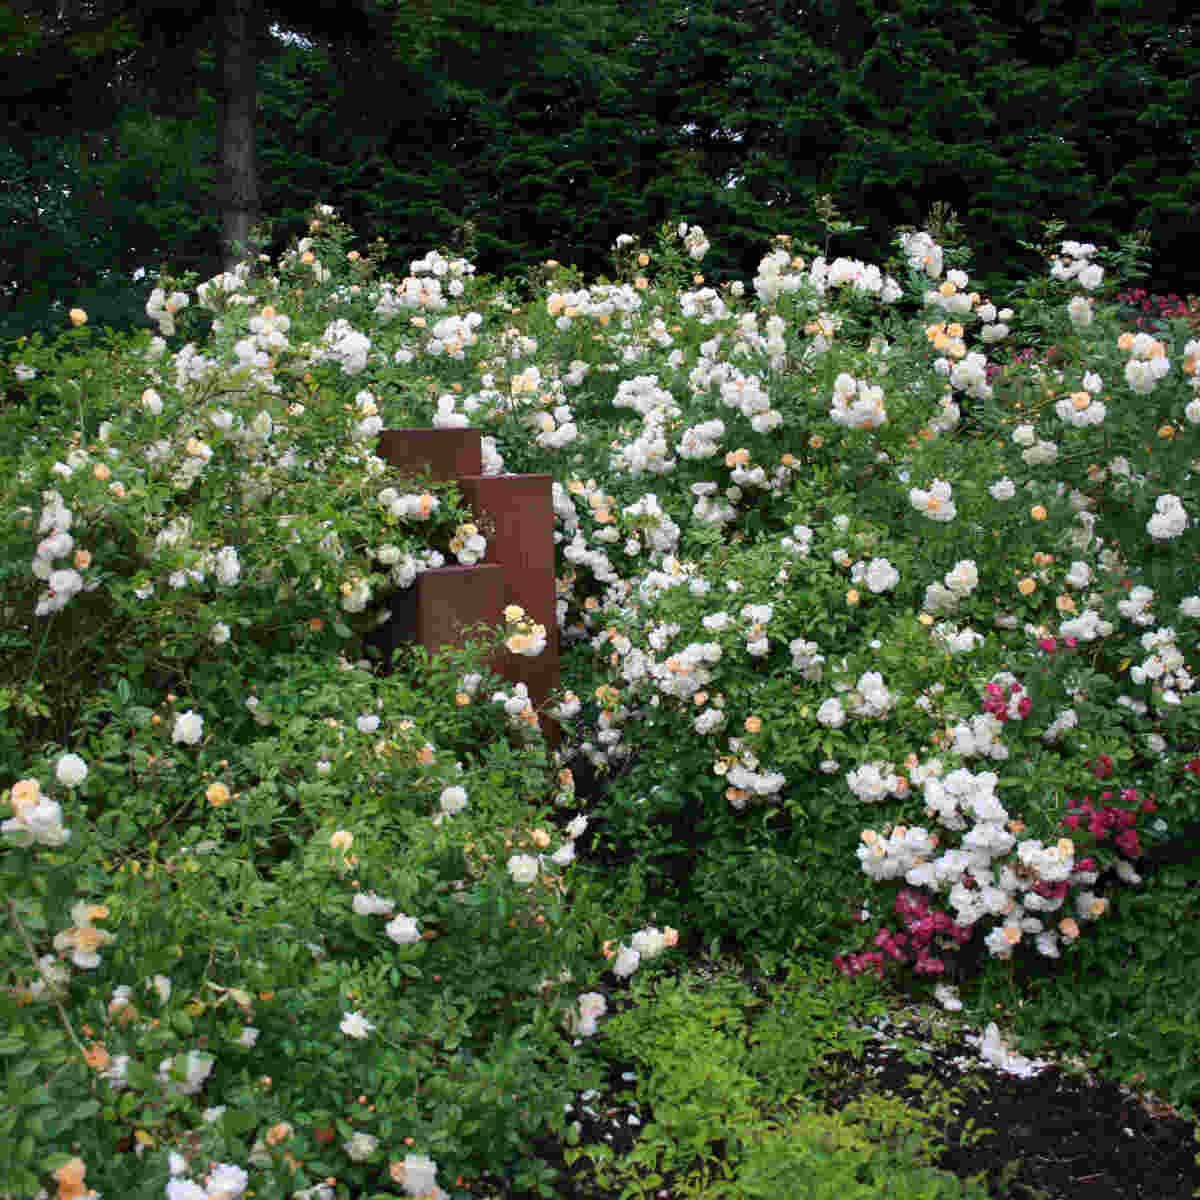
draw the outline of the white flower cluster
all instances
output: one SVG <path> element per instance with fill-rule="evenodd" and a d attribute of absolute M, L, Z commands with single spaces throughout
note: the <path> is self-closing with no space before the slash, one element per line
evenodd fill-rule
<path fill-rule="evenodd" d="M 924 299 L 926 304 L 936 306 L 949 314 L 960 316 L 970 313 L 978 295 L 966 292 L 969 280 L 968 274 L 960 270 L 953 269 L 946 272 L 946 278 L 938 288 L 925 293 Z"/>
<path fill-rule="evenodd" d="M 473 522 L 458 525 L 448 547 L 461 565 L 472 566 L 481 561 L 486 553 L 487 542 Z"/>
<path fill-rule="evenodd" d="M 172 734 L 172 741 L 177 744 L 196 745 L 203 739 L 203 716 L 194 710 L 189 710 L 177 715 L 174 724 Z"/>
<path fill-rule="evenodd" d="M 1093 323 L 1094 315 L 1091 299 L 1087 297 L 1080 295 L 1073 298 L 1067 305 L 1069 319 L 1076 330 L 1082 330 L 1087 328 Z"/>
<path fill-rule="evenodd" d="M 347 320 L 339 318 L 326 327 L 321 340 L 324 348 L 313 353 L 313 361 L 333 360 L 341 366 L 343 374 L 350 376 L 360 373 L 365 369 L 371 344 L 370 339 L 364 334 L 354 329 Z"/>
<path fill-rule="evenodd" d="M 927 811 L 949 830 L 968 830 L 968 818 L 975 820 L 958 849 L 947 849 L 935 858 L 939 840 L 923 828 L 898 827 L 886 838 L 869 829 L 863 832 L 857 854 L 865 874 L 877 880 L 902 878 L 912 887 L 948 892 L 948 902 L 958 925 L 969 928 L 988 916 L 998 920 L 984 940 L 993 957 L 1006 958 L 1027 933 L 1033 935 L 1038 953 L 1057 958 L 1059 935 L 1071 939 L 1079 935 L 1074 919 L 1061 920 L 1057 930 L 1047 929 L 1041 917 L 1031 914 L 1055 912 L 1062 907 L 1063 897 L 1042 894 L 1042 889 L 1067 882 L 1094 883 L 1094 873 L 1076 870 L 1073 842 L 1064 838 L 1049 847 L 1032 838 L 1019 844 L 1008 828 L 1010 818 L 995 793 L 998 777 L 992 772 L 974 774 L 961 768 L 943 776 L 937 761 L 912 771 L 914 781 L 923 786 Z M 1107 905 L 1089 892 L 1077 896 L 1077 912 L 1086 919 L 1096 919 Z M 1009 866 L 997 867 L 995 862 L 1016 847 L 1020 872 Z"/>
<path fill-rule="evenodd" d="M 1176 632 L 1172 627 L 1165 627 L 1143 634 L 1141 640 L 1142 646 L 1149 656 L 1140 664 L 1130 668 L 1130 679 L 1139 685 L 1149 681 L 1166 704 L 1178 705 L 1182 698 L 1180 693 L 1188 693 L 1192 690 L 1195 680 L 1177 643 Z"/>
<path fill-rule="evenodd" d="M 1074 709 L 1066 709 L 1057 715 L 1053 722 L 1047 728 L 1042 735 L 1043 740 L 1048 743 L 1052 743 L 1058 741 L 1064 733 L 1071 729 L 1078 727 L 1078 715 Z"/>
<path fill-rule="evenodd" d="M 961 629 L 950 623 L 941 623 L 931 630 L 932 636 L 943 645 L 950 654 L 954 655 L 971 653 L 985 640 L 982 635 L 970 628 Z"/>
<path fill-rule="evenodd" d="M 15 815 L 0 825 L 0 833 L 14 844 L 26 849 L 35 843 L 54 847 L 63 845 L 71 836 L 70 831 L 64 828 L 61 806 L 41 792 L 39 780 L 31 778 L 17 781 L 7 795 Z"/>
<path fill-rule="evenodd" d="M 249 278 L 250 266 L 249 262 L 241 262 L 230 271 L 218 275 L 197 287 L 197 298 L 202 306 L 212 311 L 220 313 L 230 305 L 236 303 L 245 304 L 252 303 L 255 298 L 244 295 L 243 290 Z"/>
<path fill-rule="evenodd" d="M 85 589 L 85 579 L 74 566 L 56 568 L 55 561 L 74 553 L 73 562 L 85 570 L 92 557 L 85 551 L 77 551 L 74 538 L 69 531 L 73 522 L 73 514 L 57 491 L 43 491 L 43 509 L 39 520 L 38 533 L 46 535 L 38 543 L 31 568 L 34 576 L 46 583 L 47 589 L 38 599 L 34 615 L 45 616 L 62 610 L 76 594 Z"/>
<path fill-rule="evenodd" d="M 1129 347 L 1131 356 L 1124 369 L 1125 378 L 1131 389 L 1139 394 L 1150 394 L 1158 382 L 1169 372 L 1170 366 L 1163 343 L 1143 332 L 1134 336 Z"/>
<path fill-rule="evenodd" d="M 766 635 L 766 630 L 773 616 L 773 606 L 769 604 L 756 605 L 747 603 L 741 610 L 741 618 L 749 623 L 745 633 L 747 653 L 752 657 L 758 658 L 765 657 L 769 650 L 769 640 Z"/>
<path fill-rule="evenodd" d="M 1108 636 L 1113 632 L 1114 626 L 1093 609 L 1084 609 L 1077 617 L 1061 621 L 1059 628 L 1059 635 L 1065 638 L 1075 638 L 1080 641 L 1089 642 Z"/>
<path fill-rule="evenodd" d="M 789 648 L 792 658 L 792 667 L 810 682 L 820 682 L 823 676 L 823 665 L 827 659 L 820 653 L 818 644 L 798 637 L 791 641 Z"/>
<path fill-rule="evenodd" d="M 876 557 L 868 562 L 858 561 L 853 564 L 850 575 L 851 582 L 855 584 L 865 584 L 871 593 L 880 594 L 896 587 L 900 581 L 900 572 L 885 558 Z"/>
<path fill-rule="evenodd" d="M 737 512 L 727 500 L 716 496 L 720 486 L 714 482 L 698 482 L 691 485 L 690 490 L 697 498 L 691 511 L 696 520 L 702 523 L 719 527 L 736 519 Z"/>
<path fill-rule="evenodd" d="M 694 460 L 712 458 L 719 452 L 721 439 L 725 436 L 726 428 L 723 422 L 718 419 L 712 419 L 686 429 L 676 447 L 677 452 L 683 459 Z"/>
<path fill-rule="evenodd" d="M 986 1027 L 982 1036 L 967 1035 L 966 1039 L 969 1044 L 978 1046 L 981 1059 L 1004 1073 L 1023 1078 L 1032 1078 L 1051 1064 L 1045 1060 L 1031 1059 L 1013 1050 L 1003 1038 L 996 1023 L 991 1021 Z M 1043 944 L 1039 938 L 1039 947 Z"/>
<path fill-rule="evenodd" d="M 766 319 L 766 337 L 758 331 L 758 316 L 753 310 L 737 316 L 734 333 L 735 341 L 730 353 L 730 358 L 749 357 L 758 354 L 767 356 L 770 370 L 782 370 L 786 364 L 787 346 L 785 337 L 786 323 L 779 314 L 773 314 Z"/>
<path fill-rule="evenodd" d="M 189 304 L 189 296 L 183 292 L 175 292 L 168 296 L 162 287 L 153 290 L 145 308 L 148 317 L 158 323 L 160 332 L 164 337 L 172 336 L 175 332 L 174 315 Z"/>
<path fill-rule="evenodd" d="M 779 248 L 766 255 L 760 262 L 753 283 L 756 295 L 763 305 L 772 305 L 782 293 L 795 293 L 808 283 L 808 278 L 804 273 L 804 259 L 794 258 L 785 249 Z"/>
<path fill-rule="evenodd" d="M 864 803 L 874 803 L 882 801 L 889 796 L 902 797 L 908 794 L 909 788 L 908 782 L 896 773 L 892 764 L 879 760 L 864 764 L 848 773 L 846 777 L 847 784 L 856 797 Z"/>
<path fill-rule="evenodd" d="M 635 537 L 643 539 L 656 554 L 664 555 L 672 553 L 678 545 L 681 530 L 662 507 L 655 493 L 647 493 L 622 510 L 622 514 L 635 531 Z M 640 548 L 633 548 L 626 542 L 626 553 L 636 554 Z"/>
<path fill-rule="evenodd" d="M 508 605 L 503 614 L 506 627 L 505 645 L 512 653 L 527 657 L 536 657 L 545 650 L 547 643 L 547 632 L 545 626 L 528 618 L 523 608 L 517 605 Z"/>
<path fill-rule="evenodd" d="M 943 268 L 943 251 L 928 232 L 924 231 L 914 234 L 901 234 L 899 238 L 901 249 L 909 264 L 914 270 L 923 271 L 932 279 L 940 278 Z"/>
<path fill-rule="evenodd" d="M 580 995 L 577 999 L 577 1006 L 568 1013 L 568 1025 L 572 1036 L 581 1038 L 593 1036 L 597 1031 L 597 1021 L 607 1010 L 606 998 L 600 993 L 591 992 Z"/>
<path fill-rule="evenodd" d="M 686 317 L 698 319 L 701 324 L 710 324 L 727 319 L 731 314 L 717 291 L 711 288 L 703 288 L 696 291 L 679 293 L 678 298 L 681 314 Z"/>
<path fill-rule="evenodd" d="M 1200 339 L 1193 339 L 1186 343 L 1183 351 L 1184 357 L 1183 370 L 1190 378 L 1190 384 L 1195 392 L 1200 393 Z M 1188 421 L 1193 424 L 1200 423 L 1200 397 L 1186 405 L 1185 412 Z"/>
<path fill-rule="evenodd" d="M 438 1200 L 445 1200 L 445 1192 L 436 1184 L 437 1163 L 429 1156 L 410 1154 L 405 1157 L 398 1170 L 393 1167 L 390 1172 L 391 1178 L 402 1185 L 407 1196 Z"/>
<path fill-rule="evenodd" d="M 169 1095 L 195 1095 L 200 1091 L 211 1072 L 216 1061 L 215 1056 L 201 1051 L 188 1051 L 163 1060 L 159 1065 L 158 1078 Z"/>
<path fill-rule="evenodd" d="M 980 339 L 987 344 L 992 344 L 1002 340 L 1009 334 L 1010 328 L 1007 323 L 1013 318 L 1014 312 L 1010 307 L 997 311 L 995 305 L 989 302 L 977 305 L 975 309 L 975 314 L 983 323 L 980 330 Z"/>
<path fill-rule="evenodd" d="M 1155 620 L 1151 607 L 1154 601 L 1154 591 L 1143 585 L 1134 585 L 1125 598 L 1119 601 L 1117 607 L 1120 614 L 1139 626 L 1147 626 L 1153 624 Z"/>
<path fill-rule="evenodd" d="M 855 852 L 865 873 L 873 879 L 879 881 L 901 878 L 915 866 L 925 863 L 936 847 L 936 838 L 923 828 L 899 825 L 885 838 L 870 830 L 864 830 L 861 836 L 862 843 Z"/>
<path fill-rule="evenodd" d="M 750 796 L 765 798 L 778 794 L 786 784 L 786 777 L 780 772 L 762 772 L 758 770 L 760 763 L 757 756 L 743 746 L 739 739 L 730 739 L 729 745 L 734 757 L 732 761 L 723 760 L 726 767 L 724 776 L 728 785 L 726 796 L 732 807 L 738 810 L 744 809 Z"/>
<path fill-rule="evenodd" d="M 871 385 L 865 380 L 858 380 L 844 371 L 836 377 L 829 416 L 836 424 L 855 429 L 875 429 L 885 423 L 887 416 L 882 388 L 877 385 Z"/>
<path fill-rule="evenodd" d="M 877 265 L 840 257 L 830 264 L 821 256 L 813 261 L 808 277 L 818 293 L 823 295 L 829 288 L 850 285 L 860 294 L 878 296 L 883 303 L 891 303 L 900 298 L 902 291 L 896 281 L 889 276 L 885 278 Z"/>
<path fill-rule="evenodd" d="M 724 725 L 726 720 L 726 715 L 722 708 L 715 704 L 706 708 L 693 720 L 693 725 L 696 732 L 702 736 L 716 731 Z"/>
<path fill-rule="evenodd" d="M 619 577 L 606 553 L 601 550 L 589 548 L 581 531 L 576 531 L 574 537 L 564 548 L 564 558 L 571 564 L 588 568 L 597 581 L 607 583 L 616 583 Z M 652 580 L 649 576 L 642 582 L 647 588 L 658 585 L 660 573 L 654 571 Z M 674 582 L 684 582 L 680 579 Z"/>
<path fill-rule="evenodd" d="M 610 459 L 610 470 L 616 474 L 627 474 L 635 479 L 645 473 L 667 475 L 675 468 L 676 460 L 670 456 L 669 431 L 671 423 L 681 412 L 672 400 L 669 404 L 654 408 L 644 413 L 642 430 L 635 440 L 623 446 L 618 445 Z"/>
<path fill-rule="evenodd" d="M 277 312 L 273 306 L 267 305 L 257 314 L 249 319 L 248 327 L 253 337 L 252 341 L 257 350 L 274 355 L 289 347 L 289 342 L 286 335 L 290 327 L 290 318 L 284 314 Z"/>
<path fill-rule="evenodd" d="M 446 290 L 451 297 L 458 298 L 464 294 L 466 281 L 477 269 L 465 259 L 446 260 L 438 251 L 430 251 L 422 258 L 411 262 L 409 275 L 397 285 L 388 280 L 381 283 L 375 296 L 374 315 L 384 322 L 391 320 L 405 310 L 418 309 L 434 311 L 444 309 L 448 302 L 442 290 L 442 280 L 449 276 Z M 435 339 L 447 341 L 435 332 Z M 442 351 L 430 350 L 436 354 Z"/>
<path fill-rule="evenodd" d="M 509 724 L 515 731 L 525 734 L 535 734 L 540 728 L 539 719 L 528 692 L 526 683 L 517 683 L 511 693 L 498 691 L 492 695 L 492 702 L 502 706 L 509 719 Z"/>
<path fill-rule="evenodd" d="M 790 555 L 799 558 L 808 558 L 814 531 L 806 525 L 795 525 L 792 530 L 791 534 L 782 536 L 780 540 L 781 548 Z"/>
<path fill-rule="evenodd" d="M 688 226 L 687 222 L 681 222 L 678 228 L 678 235 L 682 239 L 690 257 L 695 261 L 700 261 L 710 248 L 710 244 L 706 237 L 702 228 L 696 225 Z"/>
<path fill-rule="evenodd" d="M 957 427 L 961 419 L 961 407 L 953 401 L 952 394 L 948 393 L 940 398 L 938 412 L 928 421 L 928 428 L 935 434 L 949 433 Z"/>
<path fill-rule="evenodd" d="M 566 404 L 558 404 L 547 410 L 542 410 L 532 414 L 529 419 L 532 426 L 537 432 L 534 439 L 537 445 L 550 450 L 560 450 L 572 444 L 578 438 L 578 429 L 572 409 Z"/>
<path fill-rule="evenodd" d="M 886 715 L 896 703 L 896 697 L 888 691 L 881 673 L 872 671 L 863 674 L 847 697 L 849 711 L 855 715 L 870 718 L 877 718 Z"/>
<path fill-rule="evenodd" d="M 747 375 L 725 364 L 720 364 L 710 377 L 710 381 L 719 381 L 721 400 L 725 406 L 738 410 L 747 418 L 756 433 L 768 433 L 780 427 L 783 422 L 782 414 L 771 406 L 770 398 L 760 377 L 755 374 Z M 735 476 L 735 482 L 745 482 Z"/>
<path fill-rule="evenodd" d="M 960 560 L 944 575 L 942 584 L 935 582 L 927 585 L 923 604 L 923 608 L 928 612 L 935 613 L 941 611 L 954 612 L 960 601 L 968 597 L 978 585 L 979 578 L 975 560 Z"/>
<path fill-rule="evenodd" d="M 483 322 L 483 316 L 477 312 L 470 312 L 465 317 L 456 315 L 444 318 L 435 323 L 430 331 L 431 337 L 425 348 L 427 353 L 435 357 L 443 355 L 461 361 L 465 358 L 465 350 L 478 342 L 476 331 Z"/>
<path fill-rule="evenodd" d="M 987 360 L 984 354 L 973 352 L 953 364 L 947 372 L 951 386 L 956 390 L 966 392 L 969 396 L 983 400 L 991 400 L 994 391 L 987 381 Z"/>
<path fill-rule="evenodd" d="M 1096 246 L 1090 243 L 1083 244 L 1073 241 L 1063 241 L 1061 245 L 1061 255 L 1053 262 L 1050 273 L 1054 279 L 1064 282 L 1075 280 L 1088 291 L 1093 291 L 1100 286 L 1103 279 L 1103 268 L 1088 261 L 1097 251 Z"/>
<path fill-rule="evenodd" d="M 395 901 L 381 896 L 374 892 L 355 892 L 352 901 L 352 909 L 355 914 L 363 916 L 380 915 L 390 916 L 395 907 Z"/>
<path fill-rule="evenodd" d="M 988 712 L 973 715 L 969 720 L 957 723 L 947 731 L 950 735 L 954 752 L 965 758 L 976 757 L 987 757 L 997 761 L 1005 761 L 1009 756 L 1009 748 L 999 739 L 1004 726 L 999 718 Z"/>
<path fill-rule="evenodd" d="M 721 646 L 716 642 L 702 643 L 693 642 L 661 663 L 656 662 L 649 665 L 648 671 L 663 694 L 681 699 L 689 699 L 711 681 L 712 676 L 707 667 L 719 662 L 723 653 Z"/>
<path fill-rule="evenodd" d="M 424 521 L 429 519 L 440 509 L 440 500 L 432 494 L 427 492 L 419 494 L 412 493 L 400 494 L 394 487 L 386 487 L 377 495 L 377 502 L 393 517 L 399 520 L 413 520 Z"/>
<path fill-rule="evenodd" d="M 1164 541 L 1176 538 L 1182 534 L 1189 524 L 1189 518 L 1179 498 L 1172 494 L 1167 493 L 1159 496 L 1155 504 L 1155 512 L 1146 523 L 1146 531 L 1156 541 Z"/>
<path fill-rule="evenodd" d="M 912 507 L 925 516 L 932 520 L 945 523 L 953 520 L 957 512 L 952 496 L 952 485 L 940 479 L 935 479 L 928 490 L 914 488 L 910 490 L 909 497 Z"/>
<path fill-rule="evenodd" d="M 1067 585 L 1076 589 L 1081 589 L 1088 586 L 1092 580 L 1092 571 L 1088 564 L 1079 560 L 1071 562 L 1064 580 Z"/>
<path fill-rule="evenodd" d="M 966 829 L 966 814 L 973 815 L 977 821 L 1002 822 L 1007 819 L 994 792 L 1000 778 L 992 771 L 973 773 L 963 767 L 947 773 L 943 773 L 940 761 L 934 761 L 912 772 L 913 781 L 922 785 L 927 813 L 936 816 L 939 823 L 948 829 L 959 831 Z"/>

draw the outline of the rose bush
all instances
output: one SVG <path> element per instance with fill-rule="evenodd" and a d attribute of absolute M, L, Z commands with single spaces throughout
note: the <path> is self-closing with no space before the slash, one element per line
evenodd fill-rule
<path fill-rule="evenodd" d="M 198 1189 L 308 1196 L 456 1187 L 458 1177 L 521 1189 L 539 1180 L 528 1149 L 538 1132 L 562 1130 L 564 1099 L 604 1074 L 591 1048 L 615 989 L 682 938 L 768 954 L 839 954 L 850 969 L 904 962 L 937 977 L 972 943 L 986 957 L 1074 955 L 1092 918 L 1119 922 L 1140 851 L 1198 816 L 1194 682 L 1195 434 L 1200 343 L 1186 318 L 1126 329 L 1098 248 L 1069 240 L 1045 247 L 1053 269 L 1010 307 L 972 290 L 966 249 L 905 233 L 886 267 L 771 245 L 753 281 L 715 290 L 699 274 L 708 236 L 690 226 L 665 225 L 652 248 L 618 237 L 612 282 L 590 283 L 551 263 L 532 302 L 433 250 L 402 280 L 380 278 L 326 205 L 281 261 L 249 263 L 206 283 L 162 277 L 146 308 L 158 331 L 115 340 L 74 317 L 61 339 L 13 346 L 5 362 L 31 403 L 4 412 L 0 595 L 6 619 L 1 738 L 6 1054 L 15 1057 L 0 1133 L 16 1150 L 0 1195 L 65 1184 L 151 1197 Z M 369 657 L 370 636 L 423 569 L 486 555 L 487 539 L 453 486 L 404 476 L 374 453 L 383 427 L 480 427 L 486 469 L 552 473 L 564 689 L 551 708 L 570 736 L 552 755 L 527 692 L 488 674 L 496 652 L 541 653 L 548 632 L 511 609 L 462 651 L 404 654 L 387 675 Z M 1060 349 L 1052 363 L 995 362 L 996 349 L 1029 333 Z M 1121 785 L 1096 795 L 1102 769 Z"/>

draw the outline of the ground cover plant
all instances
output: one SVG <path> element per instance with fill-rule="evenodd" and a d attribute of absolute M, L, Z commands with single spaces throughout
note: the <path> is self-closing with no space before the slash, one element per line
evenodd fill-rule
<path fill-rule="evenodd" d="M 882 268 L 776 238 L 752 281 L 715 291 L 700 274 L 709 238 L 687 222 L 616 239 L 612 279 L 588 283 L 553 261 L 517 284 L 477 278 L 470 261 L 430 250 L 403 279 L 384 278 L 327 206 L 317 207 L 309 235 L 278 261 L 249 261 L 214 280 L 160 278 L 146 303 L 155 330 L 120 336 L 95 331 L 77 308 L 63 337 L 9 346 L 2 436 L 0 771 L 5 898 L 0 1195 L 273 1196 L 778 1195 L 782 1180 L 813 1179 L 811 1194 L 947 1196 L 1001 1194 L 1002 1171 L 942 1169 L 948 1145 L 968 1154 L 985 1132 L 955 1123 L 967 1089 L 930 1075 L 905 1098 L 845 1086 L 894 997 L 934 999 L 976 1021 L 978 1058 L 1020 1074 L 1036 1046 L 1149 1088 L 1188 1121 L 1197 1107 L 1196 893 L 1189 838 L 1200 820 L 1200 753 L 1194 685 L 1200 336 L 1193 307 L 1155 318 L 1117 294 L 1137 244 L 1106 252 L 1047 230 L 1047 272 L 1008 304 L 970 290 L 969 254 L 944 223 L 901 235 Z M 460 650 L 404 653 L 385 675 L 370 654 L 372 635 L 423 569 L 486 557 L 487 534 L 453 486 L 405 476 L 373 453 L 383 427 L 480 427 L 487 470 L 553 474 L 564 686 L 545 714 L 489 668 L 497 653 L 538 654 L 547 634 L 507 609 Z M 754 965 L 772 992 L 682 967 L 723 957 Z M 591 1100 L 616 1088 L 627 1117 L 619 1156 Z M 551 752 L 540 727 L 549 714 L 568 734 Z"/>

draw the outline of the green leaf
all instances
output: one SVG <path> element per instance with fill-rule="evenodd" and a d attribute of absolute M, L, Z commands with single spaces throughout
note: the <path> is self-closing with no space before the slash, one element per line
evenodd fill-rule
<path fill-rule="evenodd" d="M 95 1116 L 102 1109 L 99 1101 L 95 1099 L 90 1099 L 82 1102 L 62 1120 L 62 1127 L 66 1128 Z"/>

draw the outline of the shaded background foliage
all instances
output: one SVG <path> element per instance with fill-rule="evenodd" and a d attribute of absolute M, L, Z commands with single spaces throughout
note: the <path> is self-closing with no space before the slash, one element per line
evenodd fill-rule
<path fill-rule="evenodd" d="M 256 12 L 258 192 L 272 251 L 303 230 L 304 213 L 318 199 L 335 204 L 361 236 L 388 242 L 390 270 L 470 229 L 480 271 L 511 276 L 550 256 L 600 274 L 617 232 L 645 233 L 673 215 L 701 224 L 716 236 L 703 270 L 709 282 L 750 275 L 774 233 L 822 242 L 811 202 L 825 193 L 863 230 L 840 238 L 833 251 L 883 263 L 896 226 L 920 224 L 936 200 L 957 211 L 977 279 L 994 290 L 1040 266 L 1020 243 L 1038 240 L 1043 220 L 1061 215 L 1070 234 L 1109 244 L 1135 229 L 1149 229 L 1154 268 L 1144 284 L 1157 291 L 1200 291 L 1195 215 L 1200 197 L 1200 47 L 1188 7 L 1163 0 L 1021 0 L 1004 8 L 936 0 L 701 0 L 673 4 L 580 0 L 547 7 L 527 1 L 361 0 L 334 6 L 262 0 Z M 115 0 L 0 3 L 0 87 L 9 133 L 0 158 L 0 337 L 61 325 L 63 308 L 81 303 L 97 322 L 140 323 L 146 284 L 131 281 L 135 268 L 219 271 L 221 214 L 219 120 L 224 97 L 214 48 L 220 7 L 176 0 L 135 6 Z"/>

